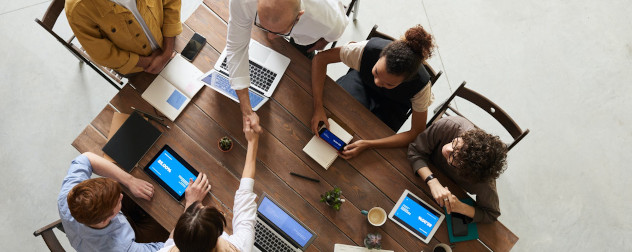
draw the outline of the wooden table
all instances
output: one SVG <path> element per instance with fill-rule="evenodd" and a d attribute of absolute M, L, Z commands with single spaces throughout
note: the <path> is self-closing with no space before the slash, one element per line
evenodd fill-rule
<path fill-rule="evenodd" d="M 312 100 L 310 78 L 311 62 L 284 40 L 267 41 L 264 33 L 255 28 L 252 34 L 259 42 L 289 57 L 292 61 L 271 99 L 258 112 L 263 130 L 259 144 L 255 190 L 259 196 L 265 191 L 318 234 L 308 251 L 332 251 L 335 243 L 362 245 L 364 236 L 370 232 L 379 232 L 383 238 L 383 248 L 398 251 L 428 251 L 440 242 L 449 243 L 447 227 L 444 222 L 429 244 L 425 244 L 391 221 L 387 221 L 382 227 L 372 227 L 359 211 L 378 206 L 390 211 L 405 188 L 440 209 L 430 196 L 430 190 L 420 178 L 414 176 L 406 157 L 405 148 L 369 150 L 350 160 L 337 159 L 327 171 L 301 151 L 313 135 L 309 128 L 312 112 Z M 212 198 L 206 200 L 226 213 L 230 233 L 232 216 L 231 210 L 243 167 L 247 143 L 242 131 L 241 113 L 238 104 L 207 87 L 203 87 L 174 123 L 168 122 L 171 130 L 152 122 L 163 134 L 131 173 L 135 176 L 152 183 L 156 189 L 152 201 L 134 200 L 168 230 L 172 230 L 184 207 L 175 201 L 139 168 L 143 166 L 167 143 L 196 169 L 209 175 L 212 186 Z M 207 44 L 193 64 L 204 72 L 211 70 L 226 44 L 228 12 L 228 0 L 206 0 L 184 24 L 184 32 L 177 37 L 176 50 L 180 52 L 195 31 L 207 37 Z M 80 152 L 90 151 L 99 154 L 105 144 L 114 111 L 132 113 L 131 106 L 146 111 L 155 111 L 140 95 L 156 76 L 147 74 L 141 74 L 130 80 L 134 87 L 126 85 L 71 144 Z M 391 130 L 328 77 L 325 84 L 324 103 L 328 114 L 341 119 L 355 132 L 353 140 L 385 137 L 394 134 Z M 519 238 L 499 222 L 490 224 L 479 224 L 480 241 L 459 242 L 454 246 L 454 251 L 487 251 L 486 245 L 494 251 L 509 251 Z M 320 195 L 335 186 L 341 187 L 346 201 L 337 212 L 320 201 Z M 218 149 L 217 140 L 225 135 L 235 140 L 233 150 L 225 154 Z M 442 182 L 460 197 L 466 196 L 462 190 L 437 170 L 432 170 Z M 319 184 L 289 175 L 290 171 L 320 179 Z"/>

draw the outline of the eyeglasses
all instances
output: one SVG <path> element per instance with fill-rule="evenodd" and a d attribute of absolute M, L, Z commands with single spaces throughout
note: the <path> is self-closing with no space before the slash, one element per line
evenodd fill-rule
<path fill-rule="evenodd" d="M 459 138 L 455 138 L 452 142 L 452 151 L 449 156 L 447 162 L 448 160 L 448 164 L 454 168 L 458 168 L 453 164 L 454 162 L 456 153 L 459 152 L 456 150 L 457 140 Z"/>
<path fill-rule="evenodd" d="M 294 22 L 293 23 L 289 32 L 285 33 L 274 32 L 267 29 L 262 26 L 261 25 L 258 20 L 258 12 L 256 12 L 255 17 L 253 24 L 257 27 L 261 29 L 266 32 L 276 35 L 281 36 L 289 36 L 291 33 L 294 27 L 298 21 L 299 20 L 299 16 L 300 14 L 297 15 Z"/>

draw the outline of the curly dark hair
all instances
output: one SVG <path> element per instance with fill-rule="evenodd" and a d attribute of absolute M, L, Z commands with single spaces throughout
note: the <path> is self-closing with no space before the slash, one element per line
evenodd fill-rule
<path fill-rule="evenodd" d="M 497 178 L 505 171 L 506 167 L 507 146 L 502 142 L 498 136 L 494 136 L 479 129 L 476 129 L 465 132 L 460 136 L 463 140 L 463 144 L 455 153 L 455 157 L 453 162 L 457 168 L 458 175 L 471 181 L 476 183 L 489 181 Z"/>
<path fill-rule="evenodd" d="M 379 57 L 386 57 L 386 69 L 388 73 L 404 76 L 408 79 L 416 73 L 422 62 L 432 56 L 432 52 L 434 47 L 433 40 L 433 36 L 426 32 L 421 25 L 416 25 L 406 31 L 405 35 L 402 39 L 392 42 L 383 49 Z"/>

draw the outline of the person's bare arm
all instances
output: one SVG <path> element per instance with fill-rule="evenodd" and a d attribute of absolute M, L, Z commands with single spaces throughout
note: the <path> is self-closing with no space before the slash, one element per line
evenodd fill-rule
<path fill-rule="evenodd" d="M 336 47 L 317 54 L 312 61 L 312 86 L 313 104 L 314 110 L 311 122 L 311 130 L 316 134 L 318 130 L 318 123 L 321 121 L 325 122 L 326 126 L 329 127 L 323 104 L 323 92 L 326 75 L 327 65 L 332 63 L 341 62 L 340 53 L 340 47 Z"/>
<path fill-rule="evenodd" d="M 92 167 L 94 173 L 101 176 L 111 178 L 120 183 L 129 189 L 135 197 L 141 198 L 147 200 L 151 200 L 154 192 L 154 189 L 152 184 L 148 182 L 134 177 L 130 174 L 124 171 L 116 165 L 102 157 L 90 152 L 85 152 L 87 153 L 83 153 L 89 160 Z"/>
<path fill-rule="evenodd" d="M 413 111 L 412 116 L 411 130 L 379 139 L 363 140 L 359 140 L 346 146 L 343 151 L 341 156 L 346 159 L 354 157 L 360 154 L 364 150 L 372 148 L 386 148 L 405 147 L 416 138 L 419 134 L 426 129 L 427 111 L 421 112 L 417 112 Z"/>
<path fill-rule="evenodd" d="M 248 142 L 246 158 L 242 175 L 242 178 L 254 178 L 256 169 L 256 158 L 257 154 L 259 137 L 259 133 L 258 133 L 251 128 L 244 130 L 245 136 Z"/>
<path fill-rule="evenodd" d="M 240 109 L 242 113 L 242 117 L 243 129 L 245 132 L 247 128 L 252 128 L 255 132 L 260 133 L 262 129 L 259 123 L 259 118 L 257 114 L 252 110 L 250 103 L 248 87 L 240 90 L 236 90 L 237 95 L 240 103 Z"/>

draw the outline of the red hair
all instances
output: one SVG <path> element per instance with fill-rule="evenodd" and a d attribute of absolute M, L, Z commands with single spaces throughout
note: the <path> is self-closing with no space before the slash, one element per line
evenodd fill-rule
<path fill-rule="evenodd" d="M 97 224 L 105 220 L 109 217 L 113 215 L 113 212 L 119 201 L 122 190 L 119 183 L 109 178 L 96 178 L 86 180 L 78 184 L 71 189 L 67 197 L 68 206 L 72 216 L 80 223 L 87 225 L 92 225 Z"/>

